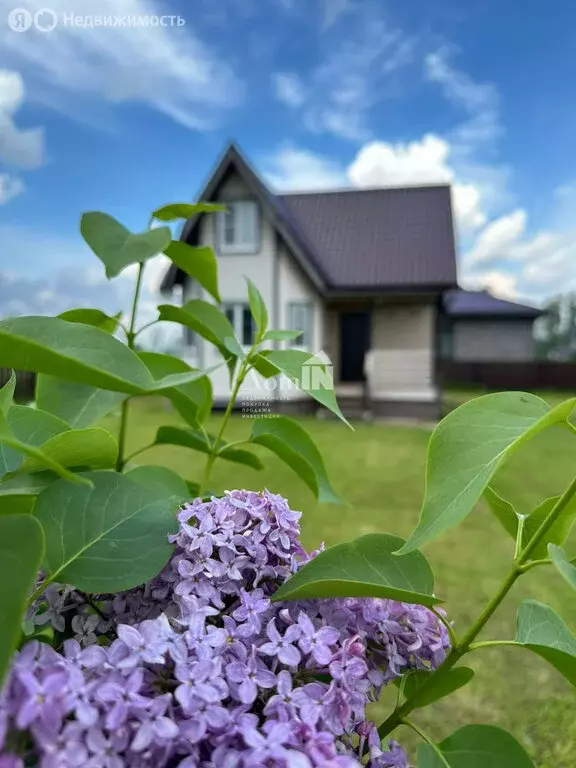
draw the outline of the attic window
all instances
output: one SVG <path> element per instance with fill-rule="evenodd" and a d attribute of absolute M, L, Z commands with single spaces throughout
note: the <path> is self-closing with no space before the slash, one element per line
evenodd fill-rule
<path fill-rule="evenodd" d="M 219 236 L 220 251 L 224 253 L 255 253 L 258 249 L 258 214 L 256 202 L 250 201 L 238 201 L 226 203 L 226 210 L 218 214 Z"/>

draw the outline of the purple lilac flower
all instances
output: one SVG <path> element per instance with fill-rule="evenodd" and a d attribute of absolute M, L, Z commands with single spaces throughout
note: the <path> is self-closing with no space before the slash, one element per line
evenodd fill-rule
<path fill-rule="evenodd" d="M 270 656 L 277 657 L 279 661 L 289 666 L 296 666 L 299 662 L 301 658 L 300 650 L 293 644 L 299 639 L 301 632 L 300 628 L 296 625 L 289 626 L 285 631 L 283 636 L 279 633 L 274 618 L 269 621 L 266 630 L 269 641 L 260 646 L 259 651 L 263 654 Z"/>
<path fill-rule="evenodd" d="M 265 764 L 294 768 L 360 768 L 364 747 L 369 751 L 367 768 L 409 768 L 406 754 L 396 743 L 381 745 L 375 728 L 366 721 L 365 708 L 387 682 L 411 669 L 431 669 L 443 661 L 449 645 L 447 630 L 427 608 L 385 600 L 345 599 L 272 604 L 274 590 L 310 558 L 299 543 L 299 517 L 279 495 L 236 490 L 206 503 L 198 499 L 179 510 L 174 553 L 164 572 L 147 584 L 123 594 L 94 596 L 105 617 L 96 617 L 72 589 L 55 584 L 31 611 L 77 636 L 64 641 L 62 653 L 34 640 L 16 655 L 8 681 L 0 695 L 0 752 L 6 747 L 0 768 L 22 768 L 20 757 L 9 752 L 20 730 L 28 732 L 41 768 L 169 768 L 254 768 Z"/>

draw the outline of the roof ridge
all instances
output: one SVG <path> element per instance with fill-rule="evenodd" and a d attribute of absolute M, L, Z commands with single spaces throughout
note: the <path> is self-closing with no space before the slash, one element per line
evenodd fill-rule
<path fill-rule="evenodd" d="M 283 192 L 275 190 L 271 193 L 278 197 L 310 196 L 351 193 L 382 192 L 424 189 L 451 188 L 451 182 L 444 182 L 442 183 L 435 183 L 404 185 L 376 186 L 370 187 L 345 187 L 323 190 L 317 190 L 287 191 Z"/>

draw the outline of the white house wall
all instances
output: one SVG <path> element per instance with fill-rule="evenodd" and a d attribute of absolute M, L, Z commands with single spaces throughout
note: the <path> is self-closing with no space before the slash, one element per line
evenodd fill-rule
<path fill-rule="evenodd" d="M 314 316 L 313 347 L 310 351 L 315 352 L 322 348 L 324 310 L 320 298 L 284 246 L 277 247 L 277 237 L 274 228 L 259 205 L 258 215 L 260 232 L 258 251 L 253 254 L 231 254 L 221 253 L 218 246 L 217 229 L 217 215 L 205 215 L 200 222 L 199 243 L 213 248 L 217 259 L 220 296 L 223 303 L 247 303 L 248 299 L 245 277 L 252 280 L 262 295 L 269 312 L 271 326 L 281 329 L 289 329 L 288 307 L 290 302 L 309 302 L 313 307 Z M 223 360 L 217 350 L 210 344 L 198 338 L 196 347 L 187 344 L 183 356 L 189 363 L 206 369 L 219 364 Z M 271 397 L 270 389 L 271 383 L 252 371 L 240 391 L 239 404 L 244 400 Z M 217 201 L 248 200 L 253 198 L 241 177 L 235 174 L 223 184 L 217 197 Z M 215 402 L 225 402 L 231 394 L 227 368 L 223 366 L 210 375 L 214 390 Z M 210 302 L 214 300 L 195 283 L 189 281 L 184 288 L 184 301 L 198 297 Z M 282 397 L 289 399 L 302 397 L 301 393 L 286 379 L 281 382 Z"/>

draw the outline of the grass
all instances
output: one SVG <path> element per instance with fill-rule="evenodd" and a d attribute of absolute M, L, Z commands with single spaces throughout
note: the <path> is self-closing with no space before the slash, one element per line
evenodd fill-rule
<path fill-rule="evenodd" d="M 353 433 L 336 421 L 308 419 L 300 420 L 313 436 L 324 457 L 336 490 L 347 500 L 349 507 L 319 506 L 299 479 L 273 455 L 260 448 L 254 448 L 265 460 L 266 468 L 261 472 L 222 461 L 216 462 L 211 483 L 216 491 L 241 487 L 272 489 L 287 496 L 293 508 L 302 510 L 303 543 L 311 549 L 323 541 L 330 545 L 368 532 L 389 532 L 406 537 L 417 521 L 423 490 L 425 454 L 430 431 L 425 428 L 360 423 Z M 462 725 L 475 722 L 499 724 L 509 729 L 526 745 L 540 768 L 567 768 L 574 765 L 573 745 L 576 741 L 573 691 L 560 675 L 530 652 L 512 648 L 481 649 L 465 660 L 477 673 L 472 683 L 452 696 L 415 714 L 414 719 L 438 739 Z M 436 591 L 444 600 L 457 632 L 466 628 L 496 589 L 510 565 L 513 543 L 481 504 L 465 522 L 424 549 L 436 575 Z M 524 512 L 548 496 L 560 493 L 571 479 L 576 465 L 576 438 L 566 430 L 556 427 L 538 436 L 503 468 L 494 485 Z M 482 637 L 489 639 L 513 637 L 518 600 L 531 597 L 553 606 L 576 631 L 576 595 L 551 568 L 539 568 L 522 577 L 493 618 Z M 151 441 L 160 423 L 178 423 L 178 417 L 160 400 L 139 400 L 132 406 L 128 432 L 128 452 Z M 191 480 L 200 480 L 206 457 L 184 449 L 159 447 L 140 455 L 137 462 L 167 465 Z M 232 441 L 249 434 L 250 421 L 234 416 L 225 436 Z M 412 747 L 415 743 L 412 733 L 399 731 L 398 739 Z M 377 717 L 382 719 L 389 702 L 386 691 L 383 703 L 377 705 Z M 215 429 L 220 417 L 216 416 L 210 429 Z"/>

